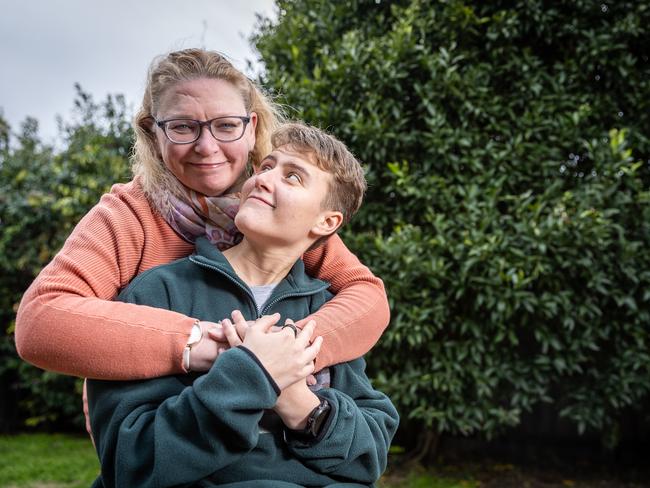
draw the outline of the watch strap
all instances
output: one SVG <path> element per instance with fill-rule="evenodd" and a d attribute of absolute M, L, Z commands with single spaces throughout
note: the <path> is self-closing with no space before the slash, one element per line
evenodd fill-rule
<path fill-rule="evenodd" d="M 285 441 L 288 433 L 290 437 L 303 442 L 310 443 L 317 441 L 321 438 L 331 412 L 332 407 L 326 398 L 319 397 L 320 401 L 319 405 L 314 408 L 307 417 L 307 422 L 305 428 L 300 430 L 285 429 Z"/>

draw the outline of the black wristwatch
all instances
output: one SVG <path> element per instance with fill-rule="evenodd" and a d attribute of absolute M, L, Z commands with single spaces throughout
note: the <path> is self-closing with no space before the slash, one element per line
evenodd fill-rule
<path fill-rule="evenodd" d="M 320 404 L 311 411 L 307 419 L 307 423 L 304 429 L 300 430 L 287 430 L 291 437 L 304 442 L 309 442 L 318 439 L 325 425 L 331 411 L 331 406 L 325 398 L 320 398 Z"/>

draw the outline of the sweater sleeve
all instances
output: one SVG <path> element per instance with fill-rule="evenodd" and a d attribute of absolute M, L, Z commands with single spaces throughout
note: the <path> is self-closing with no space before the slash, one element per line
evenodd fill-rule
<path fill-rule="evenodd" d="M 317 323 L 315 334 L 323 337 L 324 342 L 316 362 L 316 369 L 351 360 L 362 356 L 369 351 L 379 338 L 388 324 L 390 316 L 390 309 L 382 280 L 377 277 L 349 251 L 339 236 L 334 234 L 324 244 L 306 253 L 303 257 L 307 271 L 314 276 L 331 283 L 331 289 L 337 295 L 316 312 L 297 323 L 301 328 L 309 319 L 314 319 Z"/>
<path fill-rule="evenodd" d="M 295 439 L 287 438 L 290 451 L 307 466 L 326 475 L 366 484 L 371 484 L 377 481 L 386 467 L 389 447 L 399 423 L 398 413 L 387 396 L 372 387 L 365 373 L 365 361 L 361 358 L 354 361 L 332 367 L 332 388 L 320 390 L 318 395 L 327 399 L 332 407 L 322 438 L 315 443 L 305 444 Z"/>
<path fill-rule="evenodd" d="M 209 372 L 198 379 L 190 386 L 185 386 L 177 376 L 173 376 L 134 382 L 88 381 L 88 392 L 92 426 L 101 465 L 103 485 L 109 487 L 166 487 L 192 484 L 237 461 L 257 445 L 259 434 L 259 422 L 265 409 L 273 407 L 278 395 L 262 369 L 243 349 L 235 348 L 221 354 Z"/>
<path fill-rule="evenodd" d="M 16 318 L 16 344 L 18 352 L 23 359 L 41 368 L 73 375 L 107 379 L 136 379 L 182 372 L 182 350 L 188 339 L 193 319 L 170 311 L 111 301 L 132 278 L 147 267 L 169 261 L 190 252 L 192 246 L 180 241 L 166 224 L 158 224 L 142 192 L 119 191 L 127 185 L 117 185 L 81 220 L 51 263 L 44 268 L 23 296 Z M 150 246 L 149 253 L 161 262 L 146 263 L 143 248 Z"/>

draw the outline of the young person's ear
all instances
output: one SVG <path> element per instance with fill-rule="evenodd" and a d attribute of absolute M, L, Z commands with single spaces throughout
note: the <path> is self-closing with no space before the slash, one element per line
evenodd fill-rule
<path fill-rule="evenodd" d="M 322 213 L 317 222 L 312 229 L 313 233 L 319 236 L 327 236 L 332 234 L 343 224 L 343 216 L 341 212 L 337 211 L 327 211 Z"/>

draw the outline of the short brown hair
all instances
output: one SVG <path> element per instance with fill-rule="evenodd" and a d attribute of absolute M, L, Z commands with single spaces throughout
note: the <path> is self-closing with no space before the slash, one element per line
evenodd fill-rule
<path fill-rule="evenodd" d="M 360 207 L 367 186 L 363 169 L 360 163 L 342 142 L 333 136 L 318 128 L 297 122 L 284 123 L 272 134 L 271 142 L 274 149 L 285 145 L 311 158 L 312 162 L 321 169 L 330 173 L 333 177 L 330 183 L 330 191 L 322 204 L 324 209 L 340 211 L 343 216 L 343 224 L 347 224 Z"/>

